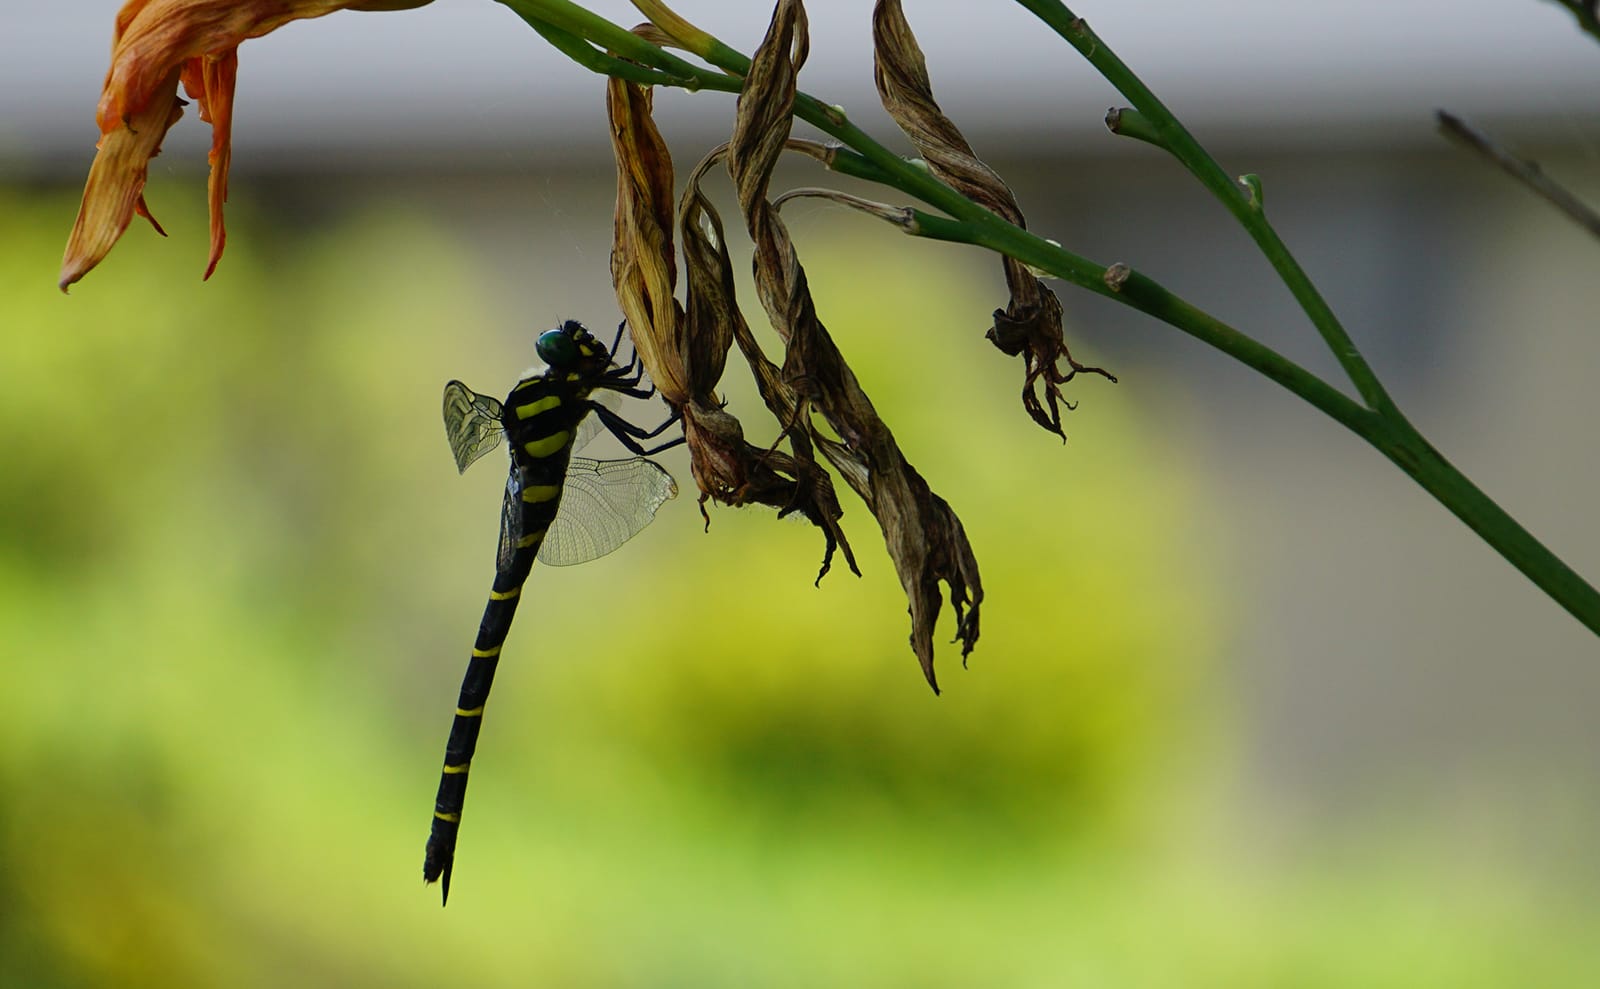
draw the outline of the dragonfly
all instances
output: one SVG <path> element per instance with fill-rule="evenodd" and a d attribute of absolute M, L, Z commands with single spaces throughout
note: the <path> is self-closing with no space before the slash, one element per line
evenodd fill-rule
<path fill-rule="evenodd" d="M 463 681 L 446 749 L 424 864 L 424 883 L 441 881 L 442 901 L 447 903 L 465 792 L 491 685 L 524 585 L 535 561 L 556 566 L 579 564 L 612 552 L 649 524 L 662 504 L 678 494 L 672 475 L 647 457 L 684 442 L 681 435 L 647 449 L 644 445 L 680 420 L 676 413 L 651 431 L 631 423 L 612 408 L 624 397 L 649 398 L 655 386 L 646 387 L 636 349 L 626 366 L 615 361 L 625 323 L 608 349 L 575 319 L 539 335 L 535 350 L 545 365 L 525 372 L 502 403 L 452 379 L 444 388 L 443 417 L 449 445 L 460 473 L 505 440 L 509 446 L 510 468 L 503 502 L 495 575 Z M 635 456 L 618 460 L 594 460 L 573 453 L 601 431 L 607 431 Z"/>

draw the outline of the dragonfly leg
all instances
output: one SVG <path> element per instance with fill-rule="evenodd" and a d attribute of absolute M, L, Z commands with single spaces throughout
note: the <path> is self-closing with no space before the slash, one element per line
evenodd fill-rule
<path fill-rule="evenodd" d="M 631 451 L 640 456 L 651 456 L 684 444 L 687 438 L 680 435 L 653 447 L 645 448 L 633 440 L 618 436 L 619 441 Z"/>
<path fill-rule="evenodd" d="M 635 359 L 626 367 L 615 368 L 602 377 L 595 386 L 637 398 L 649 398 L 657 392 L 653 382 L 646 388 L 639 387 L 643 380 L 644 372 L 642 366 L 635 370 L 636 354 Z"/>
<path fill-rule="evenodd" d="M 642 368 L 640 367 L 638 354 L 635 349 L 631 354 L 629 362 L 625 365 L 616 365 L 603 376 L 607 379 L 624 382 L 631 385 L 639 383 L 642 377 Z"/>
<path fill-rule="evenodd" d="M 620 365 L 607 372 L 605 377 L 633 387 L 640 382 L 643 372 L 640 365 L 637 345 L 630 337 L 630 361 L 625 365 Z M 609 351 L 614 361 L 618 354 L 626 324 L 625 320 L 618 325 L 617 334 Z"/>
<path fill-rule="evenodd" d="M 641 438 L 652 438 L 658 436 L 672 425 L 681 421 L 682 417 L 681 409 L 673 407 L 668 418 L 654 429 L 649 431 L 638 434 Z"/>
<path fill-rule="evenodd" d="M 611 434 L 625 447 L 637 455 L 646 456 L 666 450 L 686 442 L 683 436 L 676 437 L 651 449 L 644 448 L 637 440 L 656 437 L 680 419 L 680 413 L 675 411 L 667 420 L 653 430 L 647 430 L 632 423 L 600 404 L 591 401 L 586 404 L 591 412 L 596 415 Z"/>
<path fill-rule="evenodd" d="M 681 411 L 674 409 L 666 420 L 653 429 L 648 430 L 629 421 L 617 413 L 591 400 L 585 403 L 588 408 L 599 416 L 608 429 L 615 434 L 625 434 L 630 437 L 645 439 L 656 437 L 681 419 Z"/>

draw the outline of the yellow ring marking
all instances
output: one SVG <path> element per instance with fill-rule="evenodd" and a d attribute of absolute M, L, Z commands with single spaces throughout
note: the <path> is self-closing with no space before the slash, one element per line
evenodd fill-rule
<path fill-rule="evenodd" d="M 460 823 L 460 813 L 446 813 L 435 811 L 434 816 L 440 820 L 452 823 Z"/>
<path fill-rule="evenodd" d="M 446 774 L 463 774 L 468 772 L 471 763 L 464 763 L 457 765 L 445 765 L 442 771 Z"/>
<path fill-rule="evenodd" d="M 530 441 L 524 445 L 524 449 L 532 458 L 545 458 L 561 451 L 571 442 L 571 433 L 563 430 L 541 439 Z"/>
<path fill-rule="evenodd" d="M 455 712 L 457 717 L 482 717 L 485 707 L 481 705 L 477 707 L 469 710 L 458 707 Z"/>
<path fill-rule="evenodd" d="M 521 499 L 524 503 L 535 504 L 553 501 L 560 497 L 562 489 L 561 485 L 533 485 L 522 488 Z"/>
<path fill-rule="evenodd" d="M 489 596 L 490 600 L 506 600 L 517 597 L 520 593 L 521 587 L 519 586 L 508 591 L 491 591 Z"/>
<path fill-rule="evenodd" d="M 502 647 L 498 645 L 486 650 L 474 648 L 471 654 L 473 658 L 491 658 L 499 655 Z"/>

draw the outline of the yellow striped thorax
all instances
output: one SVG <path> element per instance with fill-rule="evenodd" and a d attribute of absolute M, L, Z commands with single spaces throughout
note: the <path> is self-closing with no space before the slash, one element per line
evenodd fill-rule
<path fill-rule="evenodd" d="M 521 420 L 530 419 L 540 414 L 556 408 L 562 404 L 561 395 L 547 395 L 526 404 L 513 406 L 516 417 Z M 517 390 L 544 380 L 542 374 L 540 377 L 525 379 L 517 385 Z"/>
<path fill-rule="evenodd" d="M 535 347 L 545 366 L 527 371 L 512 389 L 504 405 L 503 425 L 515 460 L 522 470 L 526 482 L 521 497 L 525 504 L 534 505 L 559 500 L 562 481 L 579 422 L 589 412 L 587 401 L 594 388 L 613 367 L 610 350 L 577 321 L 569 320 L 557 328 L 540 334 Z"/>

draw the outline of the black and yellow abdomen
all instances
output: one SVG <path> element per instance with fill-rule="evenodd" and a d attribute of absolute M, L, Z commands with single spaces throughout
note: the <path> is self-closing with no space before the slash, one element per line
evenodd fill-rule
<path fill-rule="evenodd" d="M 547 374 L 521 380 L 505 401 L 502 423 L 510 448 L 514 491 L 508 489 L 507 516 L 516 511 L 518 518 L 503 520 L 501 556 L 464 677 L 448 741 L 425 858 L 424 881 L 442 880 L 443 897 L 447 900 L 455 846 L 472 761 L 499 658 L 539 548 L 558 511 L 577 426 L 587 409 L 581 404 L 589 392 L 560 376 Z"/>
<path fill-rule="evenodd" d="M 511 461 L 503 508 L 495 576 L 463 680 L 449 737 L 425 855 L 424 881 L 440 881 L 447 902 L 465 792 L 493 679 L 511 624 L 536 558 L 558 566 L 582 562 L 612 551 L 649 523 L 662 503 L 677 494 L 672 478 L 646 456 L 683 441 L 673 438 L 648 451 L 638 441 L 655 437 L 677 420 L 674 416 L 648 432 L 590 398 L 597 391 L 646 399 L 654 390 L 643 386 L 636 358 L 623 367 L 579 322 L 568 321 L 538 337 L 537 351 L 548 367 L 522 377 L 503 403 L 452 381 L 445 386 L 443 412 L 447 438 L 460 472 L 506 439 Z M 572 456 L 584 421 L 591 415 L 636 457 L 599 462 Z M 562 513 L 563 498 L 578 503 L 578 512 Z"/>

